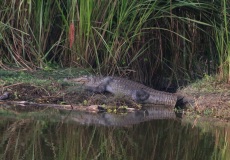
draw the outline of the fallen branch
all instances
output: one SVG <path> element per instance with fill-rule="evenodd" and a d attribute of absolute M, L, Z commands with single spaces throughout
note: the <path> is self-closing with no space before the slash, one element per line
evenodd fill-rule
<path fill-rule="evenodd" d="M 95 112 L 99 111 L 98 107 L 100 106 L 96 105 L 84 106 L 73 105 L 69 105 L 53 104 L 43 104 L 31 102 L 25 101 L 0 101 L 0 104 L 14 105 L 18 106 L 22 106 L 37 107 L 47 107 L 60 109 L 69 110 L 73 110 L 86 111 L 90 111 Z"/>
<path fill-rule="evenodd" d="M 46 107 L 59 109 L 66 110 L 68 110 L 83 111 L 95 113 L 98 112 L 105 112 L 106 110 L 105 108 L 99 105 L 91 105 L 87 106 L 77 105 L 69 105 L 53 104 L 44 104 L 31 102 L 25 101 L 0 101 L 0 104 L 5 105 L 3 104 L 15 106 L 19 107 L 20 106 L 25 107 L 23 106 L 32 107 Z M 125 109 L 129 112 L 132 112 L 136 110 L 137 109 L 131 108 L 127 108 Z"/>
<path fill-rule="evenodd" d="M 14 86 L 20 85 L 24 83 L 22 81 L 21 83 L 12 84 L 12 85 L 5 86 L 2 88 L 8 88 Z"/>

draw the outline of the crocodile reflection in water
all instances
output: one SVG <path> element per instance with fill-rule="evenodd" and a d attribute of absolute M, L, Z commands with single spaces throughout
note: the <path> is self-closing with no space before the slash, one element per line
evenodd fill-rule
<path fill-rule="evenodd" d="M 87 88 L 85 89 L 94 92 L 102 93 L 106 91 L 116 95 L 123 95 L 131 97 L 133 100 L 139 103 L 147 103 L 159 105 L 164 105 L 176 107 L 175 106 L 179 98 L 176 94 L 159 91 L 146 86 L 140 83 L 129 80 L 124 78 L 106 76 L 108 77 L 96 76 L 81 76 L 83 77 L 69 79 L 66 81 L 74 82 L 82 84 Z"/>
<path fill-rule="evenodd" d="M 113 126 L 125 126 L 129 125 L 138 124 L 142 122 L 153 120 L 168 119 L 177 119 L 182 118 L 182 112 L 175 113 L 172 109 L 163 107 L 161 106 L 156 106 L 152 107 L 145 107 L 140 110 L 121 115 L 104 112 L 105 113 L 94 114 L 87 112 L 70 111 L 72 112 L 70 114 L 69 112 L 62 110 L 62 116 L 64 113 L 68 114 L 68 115 L 67 119 L 64 115 L 66 123 L 67 122 L 76 122 L 83 125 L 92 125 Z"/>

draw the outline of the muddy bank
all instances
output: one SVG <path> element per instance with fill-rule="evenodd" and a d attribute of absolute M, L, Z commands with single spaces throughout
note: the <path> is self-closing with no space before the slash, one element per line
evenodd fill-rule
<path fill-rule="evenodd" d="M 43 71 L 30 73 L 26 72 L 13 72 L 5 71 L 2 73 L 0 73 L 0 91 L 1 95 L 4 91 L 11 93 L 8 100 L 21 101 L 26 101 L 38 103 L 57 104 L 70 104 L 87 106 L 92 105 L 104 105 L 117 107 L 124 106 L 136 108 L 140 108 L 142 106 L 127 98 L 123 97 L 114 96 L 110 94 L 96 94 L 84 91 L 82 87 L 75 84 L 70 84 L 63 81 L 65 77 L 75 77 L 85 73 L 81 71 L 65 70 L 57 70 L 50 72 L 45 72 Z M 216 78 L 212 78 L 208 77 L 208 78 L 201 80 L 190 85 L 184 88 L 179 90 L 178 93 L 190 99 L 194 99 L 193 106 L 189 106 L 186 112 L 186 114 L 190 116 L 194 116 L 213 117 L 228 121 L 230 120 L 230 85 L 225 83 L 219 82 Z"/>
<path fill-rule="evenodd" d="M 9 92 L 9 96 L 8 101 L 24 101 L 37 103 L 50 104 L 66 104 L 83 106 L 98 105 L 103 105 L 116 108 L 116 107 L 125 106 L 132 108 L 140 108 L 140 104 L 138 104 L 135 102 L 125 97 L 119 97 L 108 93 L 104 94 L 96 94 L 86 91 L 80 86 L 64 85 L 60 83 L 56 82 L 53 82 L 53 86 L 38 86 L 27 83 L 22 83 L 14 84 L 6 86 L 3 87 L 1 92 L 2 94 L 3 90 Z"/>
<path fill-rule="evenodd" d="M 204 79 L 199 81 L 184 88 L 179 91 L 178 92 L 186 97 L 190 97 L 194 99 L 194 103 L 192 107 L 188 110 L 190 115 L 193 115 L 197 117 L 201 116 L 202 117 L 211 117 L 220 119 L 225 121 L 229 121 L 230 119 L 230 85 L 225 83 L 226 82 L 220 82 L 214 77 L 210 78 L 210 76 L 208 79 Z"/>
<path fill-rule="evenodd" d="M 55 104 L 66 104 L 86 106 L 93 105 L 97 105 L 114 106 L 114 108 L 121 106 L 125 106 L 133 108 L 139 108 L 142 106 L 131 100 L 124 97 L 118 97 L 108 93 L 106 94 L 96 94 L 85 91 L 83 89 L 81 86 L 64 85 L 57 82 L 53 82 L 53 86 L 49 88 L 44 86 L 38 86 L 27 83 L 26 84 L 22 83 L 15 84 L 3 87 L 4 89 L 11 93 L 8 100 L 17 101 L 25 101 L 38 103 Z M 188 87 L 178 92 L 186 97 L 193 98 L 194 100 L 193 106 L 188 106 L 187 115 L 196 116 L 202 116 L 213 117 L 222 119 L 226 120 L 230 120 L 230 94 L 226 88 L 225 92 L 223 91 L 220 93 L 206 93 L 201 90 L 195 91 L 190 87 Z M 56 88 L 51 90 L 50 88 Z"/>

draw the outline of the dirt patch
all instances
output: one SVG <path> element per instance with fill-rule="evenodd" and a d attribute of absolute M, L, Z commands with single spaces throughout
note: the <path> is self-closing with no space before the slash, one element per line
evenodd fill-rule
<path fill-rule="evenodd" d="M 93 105 L 101 105 L 114 106 L 114 108 L 121 106 L 126 106 L 134 108 L 138 108 L 141 106 L 140 105 L 133 101 L 124 97 L 115 96 L 111 94 L 107 93 L 103 94 L 96 94 L 89 92 L 83 90 L 76 87 L 76 89 L 72 89 L 75 87 L 69 86 L 63 86 L 60 84 L 53 84 L 53 86 L 48 86 L 44 87 L 29 84 L 25 83 L 26 84 L 22 83 L 20 84 L 10 85 L 3 88 L 3 89 L 9 91 L 10 95 L 8 100 L 15 101 L 25 101 L 38 103 L 55 104 L 69 104 L 86 105 L 84 106 Z"/>
<path fill-rule="evenodd" d="M 54 93 L 53 93 L 49 90 L 45 88 L 44 87 L 27 84 L 21 83 L 23 84 L 21 84 L 10 85 L 3 88 L 9 92 L 10 92 L 9 100 L 25 101 L 42 102 L 46 102 L 50 103 L 55 102 L 61 97 L 57 96 L 54 96 Z M 48 98 L 49 100 L 49 101 L 47 100 Z"/>
<path fill-rule="evenodd" d="M 191 97 L 194 101 L 193 106 L 189 109 L 190 113 L 195 113 L 195 115 L 218 118 L 224 120 L 229 121 L 230 119 L 230 85 L 228 84 L 219 84 L 221 85 L 211 86 L 213 87 L 211 91 L 199 89 L 199 88 L 194 89 L 193 87 L 187 87 L 179 92 L 186 97 L 190 97 L 191 100 Z"/>

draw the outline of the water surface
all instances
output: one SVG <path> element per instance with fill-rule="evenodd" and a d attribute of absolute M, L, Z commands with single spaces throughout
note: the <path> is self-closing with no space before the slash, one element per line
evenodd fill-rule
<path fill-rule="evenodd" d="M 108 113 L 95 114 L 89 113 L 44 109 L 37 111 L 20 111 L 12 109 L 10 111 L 2 107 L 0 117 L 0 135 L 1 139 L 0 154 L 0 158 L 8 160 L 19 159 L 30 159 L 46 160 L 59 159 L 63 160 L 90 159 L 113 159 L 117 160 L 132 159 L 137 160 L 141 159 L 178 160 L 194 159 L 199 160 L 221 159 L 226 160 L 230 158 L 229 151 L 229 143 L 230 139 L 229 132 L 229 127 L 213 126 L 211 124 L 203 125 L 197 125 L 195 120 L 193 123 L 185 122 L 183 118 L 177 118 L 175 114 L 170 111 L 164 112 L 153 109 L 148 111 L 144 110 L 133 113 L 119 115 Z"/>

